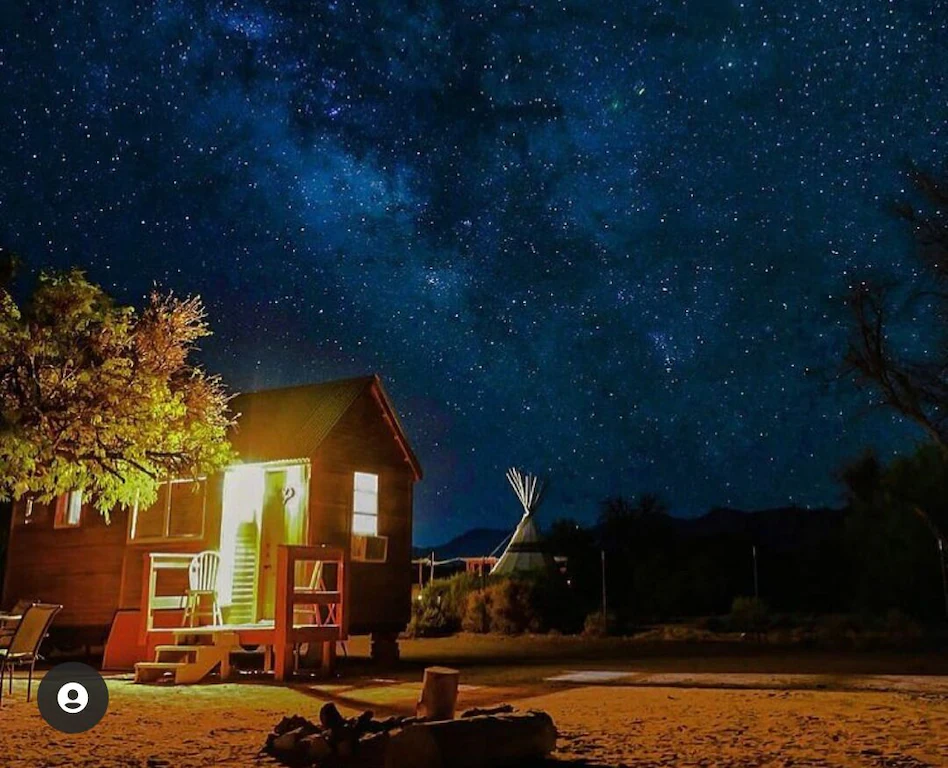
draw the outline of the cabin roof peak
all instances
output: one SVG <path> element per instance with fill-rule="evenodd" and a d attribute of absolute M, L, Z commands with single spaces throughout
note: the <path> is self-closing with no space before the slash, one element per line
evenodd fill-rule
<path fill-rule="evenodd" d="M 404 430 L 378 375 L 363 376 L 261 390 L 237 395 L 231 401 L 231 410 L 237 417 L 237 424 L 230 434 L 231 442 L 242 462 L 262 462 L 313 455 L 354 402 L 367 391 L 371 391 L 380 408 L 381 416 L 389 426 L 417 480 L 422 476 L 420 465 L 409 443 Z"/>

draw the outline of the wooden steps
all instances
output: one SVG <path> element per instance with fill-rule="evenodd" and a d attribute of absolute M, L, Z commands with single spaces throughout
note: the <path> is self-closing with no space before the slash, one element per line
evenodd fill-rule
<path fill-rule="evenodd" d="M 257 554 L 258 546 L 257 528 L 255 522 L 246 522 L 238 525 L 232 583 L 232 594 L 228 622 L 234 624 L 249 623 L 253 621 L 255 614 L 255 602 L 257 571 Z"/>
<path fill-rule="evenodd" d="M 155 646 L 155 661 L 135 664 L 135 683 L 193 684 L 201 681 L 214 671 L 218 669 L 221 681 L 227 679 L 231 673 L 230 654 L 239 649 L 238 634 L 227 629 L 207 631 L 203 628 L 189 628 L 174 631 L 175 644 Z"/>

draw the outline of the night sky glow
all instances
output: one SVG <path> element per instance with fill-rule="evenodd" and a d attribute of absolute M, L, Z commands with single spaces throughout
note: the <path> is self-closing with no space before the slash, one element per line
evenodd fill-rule
<path fill-rule="evenodd" d="M 388 386 L 427 472 L 416 498 L 416 541 L 433 543 L 475 525 L 510 527 L 520 513 L 503 475 L 511 463 L 551 475 L 544 520 L 566 515 L 589 521 L 606 493 L 660 492 L 681 515 L 718 505 L 752 507 L 837 501 L 833 469 L 867 445 L 889 454 L 916 434 L 886 413 L 870 411 L 848 383 L 826 385 L 842 355 L 847 316 L 840 299 L 853 275 L 869 267 L 904 276 L 912 266 L 906 232 L 882 210 L 903 186 L 903 159 L 938 167 L 948 134 L 948 6 L 942 0 L 757 2 L 652 0 L 561 2 L 128 2 L 100 3 L 6 2 L 0 11 L 0 241 L 38 267 L 80 265 L 123 300 L 137 302 L 152 283 L 205 297 L 216 335 L 203 346 L 205 363 L 240 391 L 378 370 Z"/>

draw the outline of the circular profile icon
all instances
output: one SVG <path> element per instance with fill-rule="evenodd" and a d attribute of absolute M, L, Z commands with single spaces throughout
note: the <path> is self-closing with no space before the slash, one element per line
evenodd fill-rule
<path fill-rule="evenodd" d="M 37 695 L 39 709 L 42 716 L 50 726 L 64 733 L 79 733 L 89 730 L 99 722 L 107 710 L 109 698 L 108 689 L 104 680 L 92 667 L 79 663 L 65 663 L 54 667 L 48 671 L 40 683 Z"/>

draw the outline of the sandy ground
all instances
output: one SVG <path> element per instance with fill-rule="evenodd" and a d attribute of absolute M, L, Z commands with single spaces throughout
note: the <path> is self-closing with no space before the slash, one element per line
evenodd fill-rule
<path fill-rule="evenodd" d="M 123 677 L 109 677 L 110 709 L 101 723 L 87 734 L 67 735 L 54 731 L 41 719 L 34 702 L 25 702 L 25 681 L 18 679 L 12 699 L 5 696 L 0 715 L 0 766 L 254 766 L 275 764 L 257 753 L 266 733 L 283 714 L 315 716 L 323 702 L 333 700 L 346 712 L 371 708 L 380 714 L 410 711 L 418 695 L 421 663 L 449 661 L 452 645 L 463 669 L 460 707 L 506 701 L 550 712 L 561 733 L 556 760 L 568 766 L 781 766 L 903 768 L 948 766 L 948 677 L 918 674 L 894 676 L 891 664 L 854 665 L 850 657 L 833 667 L 815 657 L 810 666 L 790 672 L 786 661 L 710 660 L 703 671 L 698 661 L 614 659 L 610 667 L 601 658 L 586 665 L 577 653 L 557 666 L 552 654 L 533 666 L 510 661 L 531 646 L 528 640 L 506 647 L 518 653 L 479 657 L 462 638 L 453 643 L 407 645 L 405 665 L 390 677 L 353 676 L 330 684 L 314 683 L 284 687 L 257 680 L 186 687 L 136 686 Z M 904 667 L 919 666 L 906 658 Z"/>

